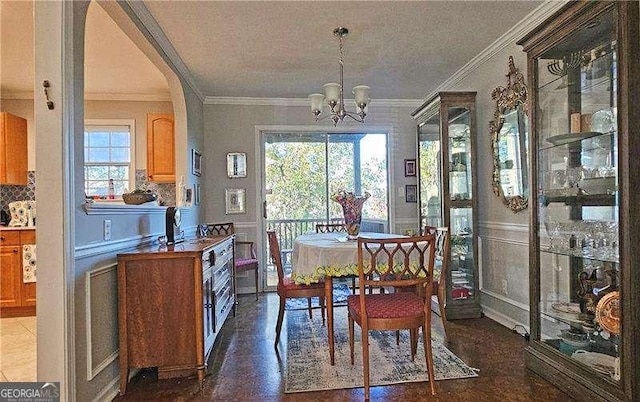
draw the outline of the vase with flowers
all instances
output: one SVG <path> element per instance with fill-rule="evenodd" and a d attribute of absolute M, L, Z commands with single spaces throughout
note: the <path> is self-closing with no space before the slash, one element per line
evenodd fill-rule
<path fill-rule="evenodd" d="M 331 200 L 332 200 L 338 203 L 342 206 L 345 223 L 345 227 L 347 231 L 347 238 L 353 240 L 357 239 L 359 234 L 362 215 L 362 207 L 365 201 L 370 197 L 370 193 L 367 192 L 363 195 L 356 195 L 351 192 L 347 192 L 343 190 L 331 196 Z"/>

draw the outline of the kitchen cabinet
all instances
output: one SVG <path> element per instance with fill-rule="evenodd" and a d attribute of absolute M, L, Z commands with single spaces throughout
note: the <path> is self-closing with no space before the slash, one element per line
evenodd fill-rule
<path fill-rule="evenodd" d="M 581 2 L 570 3 L 519 42 L 527 53 L 531 109 L 531 182 L 537 198 L 530 211 L 530 317 L 531 339 L 525 355 L 527 367 L 558 386 L 578 401 L 640 401 L 640 334 L 638 330 L 640 305 L 640 235 L 640 179 L 638 175 L 640 144 L 636 130 L 640 125 L 640 107 L 636 98 L 639 91 L 640 62 L 638 24 L 639 2 Z"/>
<path fill-rule="evenodd" d="M 418 204 L 421 229 L 427 226 L 445 226 L 450 228 L 451 240 L 449 269 L 446 278 L 446 315 L 448 319 L 477 318 L 481 316 L 480 298 L 478 290 L 477 241 L 477 221 L 476 146 L 476 135 L 475 92 L 440 92 L 413 113 L 418 126 L 417 132 L 418 196 Z M 434 300 L 434 311 L 439 311 L 438 301 Z"/>
<path fill-rule="evenodd" d="M 4 112 L 0 112 L 0 154 L 2 157 L 0 160 L 0 184 L 23 185 L 27 185 L 27 163 L 28 159 L 27 152 L 27 123 L 26 119 Z"/>
<path fill-rule="evenodd" d="M 0 317 L 9 317 L 30 316 L 35 315 L 36 297 L 36 282 L 25 283 L 23 279 L 23 246 L 29 244 L 35 244 L 35 229 L 26 229 L 24 230 L 0 230 Z"/>
<path fill-rule="evenodd" d="M 169 247 L 156 246 L 118 255 L 118 304 L 120 359 L 120 393 L 125 394 L 130 368 L 157 367 L 159 379 L 196 375 L 202 381 L 205 375 L 207 360 L 224 323 L 231 311 L 235 312 L 235 298 L 233 282 L 233 236 L 219 236 L 210 238 L 189 240 Z"/>
<path fill-rule="evenodd" d="M 174 116 L 171 114 L 147 114 L 147 173 L 149 181 L 161 183 L 175 183 L 175 149 Z"/>

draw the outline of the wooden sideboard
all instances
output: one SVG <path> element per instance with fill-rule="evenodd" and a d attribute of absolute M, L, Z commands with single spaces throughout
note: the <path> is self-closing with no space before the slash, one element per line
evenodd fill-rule
<path fill-rule="evenodd" d="M 120 393 L 125 394 L 130 368 L 157 367 L 159 379 L 197 375 L 200 381 L 204 379 L 207 359 L 212 349 L 214 342 L 231 310 L 235 311 L 235 298 L 233 282 L 233 258 L 234 236 L 220 236 L 186 241 L 175 246 L 147 248 L 118 255 L 118 293 L 120 376 Z"/>
<path fill-rule="evenodd" d="M 36 282 L 25 283 L 23 279 L 23 246 L 29 244 L 36 244 L 36 239 L 35 228 L 13 229 L 0 229 L 0 317 L 9 317 L 32 316 L 36 315 Z"/>

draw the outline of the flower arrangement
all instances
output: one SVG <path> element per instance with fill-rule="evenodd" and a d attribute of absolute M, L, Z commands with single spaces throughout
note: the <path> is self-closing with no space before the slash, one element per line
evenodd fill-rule
<path fill-rule="evenodd" d="M 365 201 L 370 197 L 370 193 L 367 192 L 363 195 L 356 195 L 352 192 L 347 192 L 343 190 L 331 196 L 331 200 L 340 204 L 343 209 L 345 224 L 349 239 L 357 239 L 360 229 L 362 211 L 362 207 Z"/>

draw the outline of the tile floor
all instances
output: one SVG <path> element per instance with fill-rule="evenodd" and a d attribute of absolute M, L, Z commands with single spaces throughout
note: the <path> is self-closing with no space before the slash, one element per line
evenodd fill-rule
<path fill-rule="evenodd" d="M 36 381 L 36 316 L 30 317 L 6 318 L 0 319 L 0 381 L 10 381 L 29 382 Z"/>

